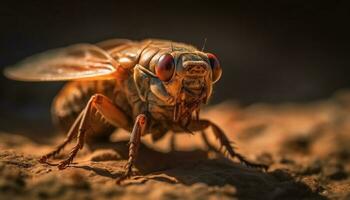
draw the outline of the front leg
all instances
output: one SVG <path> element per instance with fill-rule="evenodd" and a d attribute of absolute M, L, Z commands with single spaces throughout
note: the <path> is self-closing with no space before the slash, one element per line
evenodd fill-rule
<path fill-rule="evenodd" d="M 228 152 L 231 158 L 232 158 L 236 157 L 241 163 L 249 167 L 251 167 L 265 170 L 265 172 L 268 168 L 268 166 L 261 164 L 254 163 L 247 160 L 240 154 L 236 152 L 235 153 L 234 147 L 230 144 L 232 144 L 227 137 L 223 131 L 214 123 L 208 120 L 202 119 L 204 120 L 198 120 L 192 121 L 188 127 L 189 130 L 194 131 L 201 131 L 205 140 L 205 134 L 204 130 L 208 128 L 210 126 L 215 136 L 219 141 L 221 146 L 219 152 L 221 152 L 221 148 L 224 148 L 224 151 Z M 206 143 L 209 141 L 205 141 Z"/>
<path fill-rule="evenodd" d="M 132 171 L 132 167 L 135 161 L 138 151 L 141 140 L 141 136 L 145 134 L 145 132 L 147 125 L 148 120 L 146 115 L 144 114 L 139 114 L 136 118 L 132 132 L 130 137 L 129 146 L 129 157 L 127 163 L 125 167 L 125 173 L 118 179 L 117 180 L 117 184 L 119 184 L 124 180 L 130 177 Z"/>

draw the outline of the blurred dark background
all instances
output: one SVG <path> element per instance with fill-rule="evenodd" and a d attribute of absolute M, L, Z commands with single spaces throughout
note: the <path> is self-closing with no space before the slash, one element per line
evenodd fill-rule
<path fill-rule="evenodd" d="M 229 2 L 211 1 L 199 1 L 195 2 L 179 1 L 96 1 L 24 1 L 1 1 L 0 12 L 1 27 L 0 36 L 0 68 L 13 64 L 27 56 L 50 49 L 64 46 L 75 43 L 86 42 L 93 43 L 112 38 L 128 38 L 137 40 L 147 38 L 160 38 L 189 43 L 201 47 L 205 38 L 207 38 L 206 50 L 215 53 L 220 59 L 225 71 L 221 80 L 216 86 L 212 103 L 217 103 L 225 100 L 232 99 L 244 104 L 259 102 L 301 102 L 330 97 L 336 90 L 350 87 L 350 30 L 349 26 L 350 8 L 345 0 L 323 1 L 307 1 L 295 0 L 275 1 L 242 0 Z M 1 75 L 0 82 L 0 108 L 6 117 L 14 113 L 34 119 L 38 113 L 48 113 L 50 102 L 63 83 L 23 83 L 7 80 Z"/>

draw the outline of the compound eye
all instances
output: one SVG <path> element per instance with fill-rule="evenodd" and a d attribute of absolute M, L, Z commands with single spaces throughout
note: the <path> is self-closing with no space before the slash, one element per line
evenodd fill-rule
<path fill-rule="evenodd" d="M 160 80 L 165 82 L 169 81 L 172 77 L 174 73 L 175 67 L 174 58 L 169 54 L 164 54 L 159 58 L 158 63 L 155 67 L 155 73 Z"/>
<path fill-rule="evenodd" d="M 212 79 L 213 83 L 217 82 L 220 78 L 222 74 L 222 69 L 219 61 L 215 55 L 210 53 L 207 53 L 207 54 L 210 64 L 212 71 Z"/>

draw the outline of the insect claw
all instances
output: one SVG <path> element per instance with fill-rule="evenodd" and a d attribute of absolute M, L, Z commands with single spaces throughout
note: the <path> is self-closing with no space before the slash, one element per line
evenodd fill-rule
<path fill-rule="evenodd" d="M 57 166 L 59 170 L 63 170 L 63 169 L 67 168 L 72 161 L 71 159 L 66 159 L 68 160 L 64 160 L 60 162 Z"/>
<path fill-rule="evenodd" d="M 63 170 L 63 169 L 67 168 L 67 164 L 64 164 L 62 163 L 57 166 L 59 170 Z"/>
<path fill-rule="evenodd" d="M 48 156 L 42 156 L 39 160 L 38 158 L 38 162 L 42 163 L 46 163 L 48 158 L 46 157 Z"/>
<path fill-rule="evenodd" d="M 116 184 L 119 185 L 125 180 L 131 177 L 131 174 L 124 174 L 116 180 Z"/>

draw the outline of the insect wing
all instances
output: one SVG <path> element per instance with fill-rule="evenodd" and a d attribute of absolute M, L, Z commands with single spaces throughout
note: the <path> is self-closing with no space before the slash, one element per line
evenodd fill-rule
<path fill-rule="evenodd" d="M 23 81 L 55 81 L 62 80 L 85 79 L 93 80 L 98 79 L 108 79 L 112 78 L 111 74 L 115 72 L 118 65 L 110 55 L 100 48 L 94 45 L 88 44 L 77 44 L 64 48 L 51 50 L 25 59 L 21 62 L 12 67 L 6 68 L 4 72 L 7 77 L 11 79 Z"/>
<path fill-rule="evenodd" d="M 113 52 L 114 50 L 115 49 L 122 46 L 126 44 L 131 44 L 133 41 L 126 39 L 111 39 L 109 40 L 101 41 L 101 42 L 94 44 L 97 46 L 101 48 L 102 49 L 106 50 L 108 52 Z"/>

